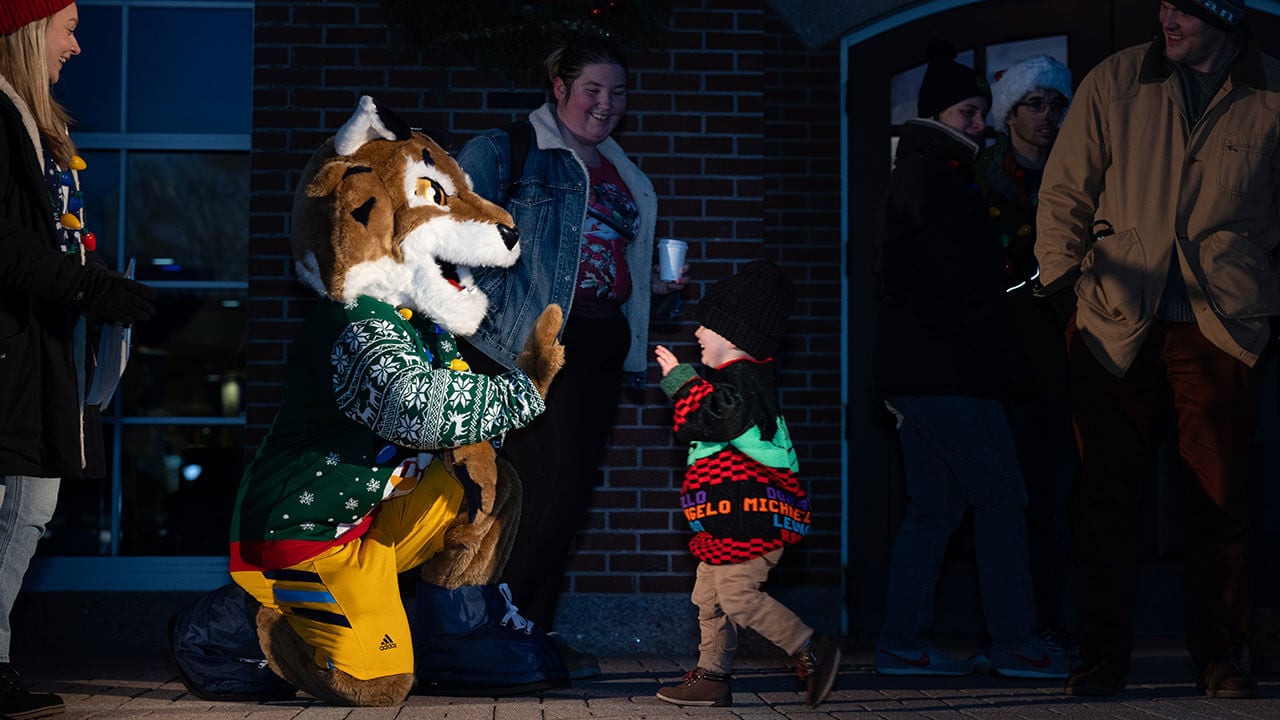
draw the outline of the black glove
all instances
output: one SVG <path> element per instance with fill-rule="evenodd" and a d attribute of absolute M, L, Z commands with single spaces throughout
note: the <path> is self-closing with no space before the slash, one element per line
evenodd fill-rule
<path fill-rule="evenodd" d="M 107 321 L 128 326 L 155 316 L 156 309 L 153 301 L 156 296 L 155 289 L 112 272 L 86 268 L 72 300 L 73 304 Z"/>
<path fill-rule="evenodd" d="M 1048 302 L 1059 324 L 1059 328 L 1065 331 L 1068 322 L 1072 313 L 1076 310 L 1077 298 L 1074 285 L 1081 273 L 1078 269 L 1074 269 L 1046 286 L 1037 283 L 1033 292 L 1036 297 Z"/>

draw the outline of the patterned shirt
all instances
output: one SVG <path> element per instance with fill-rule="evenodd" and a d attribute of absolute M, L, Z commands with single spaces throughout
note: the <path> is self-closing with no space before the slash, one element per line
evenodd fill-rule
<path fill-rule="evenodd" d="M 616 314 L 617 308 L 631 296 L 631 278 L 626 259 L 626 247 L 633 240 L 639 224 L 639 211 L 630 193 L 613 165 L 602 156 L 600 166 L 590 168 L 590 188 L 586 223 L 583 233 L 573 310 L 575 314 L 600 317 Z"/>
<path fill-rule="evenodd" d="M 381 501 L 411 492 L 434 457 L 433 451 L 489 440 L 530 422 L 546 408 L 531 380 L 520 369 L 489 377 L 462 370 L 455 340 L 445 329 L 415 317 L 408 321 L 389 305 L 367 296 L 345 305 L 322 300 L 291 347 L 282 404 L 271 430 L 241 481 L 232 524 L 231 570 L 284 568 L 359 537 L 367 530 Z"/>

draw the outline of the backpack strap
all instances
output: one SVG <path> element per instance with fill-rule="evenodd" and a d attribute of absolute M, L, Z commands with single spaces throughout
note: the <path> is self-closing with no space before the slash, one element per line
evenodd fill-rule
<path fill-rule="evenodd" d="M 517 180 L 523 177 L 523 172 L 526 160 L 532 146 L 533 136 L 533 129 L 531 124 L 526 118 L 512 123 L 505 129 L 509 137 L 511 160 L 511 171 L 512 185 Z"/>

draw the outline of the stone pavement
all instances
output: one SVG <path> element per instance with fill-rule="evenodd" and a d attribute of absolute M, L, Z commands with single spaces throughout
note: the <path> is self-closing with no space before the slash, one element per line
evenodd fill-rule
<path fill-rule="evenodd" d="M 1016 681 L 985 675 L 956 678 L 894 678 L 878 676 L 872 668 L 869 644 L 849 642 L 835 692 L 816 710 L 805 709 L 794 674 L 782 656 L 739 661 L 735 676 L 733 708 L 677 708 L 653 696 L 660 685 L 677 680 L 696 659 L 643 656 L 602 658 L 603 677 L 574 683 L 573 687 L 533 695 L 502 698 L 459 698 L 412 695 L 400 706 L 388 708 L 340 708 L 322 705 L 302 695 L 296 701 L 265 703 L 206 702 L 189 695 L 161 656 L 117 658 L 81 655 L 14 658 L 24 680 L 39 690 L 60 693 L 66 704 L 65 720 L 137 718 L 164 720 L 247 718 L 254 720 L 545 720 L 712 718 L 726 720 L 877 718 L 896 720 L 1105 718 L 1157 720 L 1224 718 L 1243 720 L 1280 718 L 1280 676 L 1260 677 L 1261 698 L 1253 700 L 1210 700 L 1196 694 L 1187 657 L 1176 642 L 1144 640 L 1135 658 L 1128 691 L 1115 699 L 1085 700 L 1063 696 L 1060 682 Z"/>

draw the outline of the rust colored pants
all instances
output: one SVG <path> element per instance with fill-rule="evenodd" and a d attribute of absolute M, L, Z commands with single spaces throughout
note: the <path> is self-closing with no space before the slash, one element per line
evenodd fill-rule
<path fill-rule="evenodd" d="M 1212 659 L 1242 647 L 1249 624 L 1252 599 L 1248 497 L 1249 460 L 1256 415 L 1256 371 L 1207 342 L 1196 325 L 1155 320 L 1136 359 L 1123 377 L 1116 377 L 1099 364 L 1076 330 L 1073 318 L 1067 330 L 1073 417 L 1082 462 L 1075 516 L 1077 558 L 1081 577 L 1080 596 L 1084 633 L 1081 649 L 1087 656 L 1102 654 L 1127 662 L 1132 647 L 1135 592 L 1143 542 L 1144 488 L 1153 488 L 1158 452 L 1168 435 L 1169 421 L 1175 423 L 1178 455 L 1182 464 L 1186 522 L 1184 564 L 1187 592 L 1187 646 L 1198 669 Z"/>

